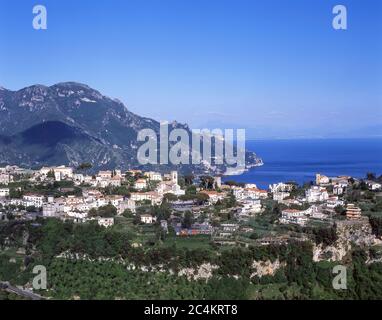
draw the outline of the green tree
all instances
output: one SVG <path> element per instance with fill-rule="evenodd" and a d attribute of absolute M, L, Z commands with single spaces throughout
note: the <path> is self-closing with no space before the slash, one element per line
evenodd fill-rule
<path fill-rule="evenodd" d="M 182 222 L 182 227 L 188 229 L 192 226 L 194 218 L 192 212 L 190 211 L 186 211 Z"/>

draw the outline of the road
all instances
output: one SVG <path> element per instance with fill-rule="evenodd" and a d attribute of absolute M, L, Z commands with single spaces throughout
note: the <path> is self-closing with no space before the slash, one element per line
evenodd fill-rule
<path fill-rule="evenodd" d="M 15 287 L 11 285 L 7 282 L 0 282 L 0 289 L 7 291 L 7 292 L 16 294 L 32 300 L 42 300 L 46 298 L 32 292 Z"/>

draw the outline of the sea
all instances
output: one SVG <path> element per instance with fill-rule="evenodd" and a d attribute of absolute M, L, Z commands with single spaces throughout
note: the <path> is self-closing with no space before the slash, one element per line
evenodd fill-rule
<path fill-rule="evenodd" d="M 228 176 L 223 178 L 224 181 L 230 180 L 234 180 L 238 182 L 254 183 L 260 188 L 268 189 L 269 184 L 281 182 L 294 181 L 300 184 L 315 180 L 316 173 L 331 176 L 348 175 L 357 178 L 365 177 L 368 172 L 375 173 L 377 176 L 382 175 L 382 138 L 371 138 L 367 139 L 310 139 L 288 140 L 266 140 L 246 141 L 246 149 L 254 152 L 263 159 L 264 165 L 259 167 L 255 167 L 240 175 L 236 176 Z"/>

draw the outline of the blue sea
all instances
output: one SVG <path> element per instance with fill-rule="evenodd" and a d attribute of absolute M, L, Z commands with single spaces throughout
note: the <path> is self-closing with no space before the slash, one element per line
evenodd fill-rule
<path fill-rule="evenodd" d="M 329 139 L 295 140 L 275 140 L 247 141 L 246 145 L 247 149 L 256 152 L 258 156 L 262 158 L 264 162 L 263 166 L 253 168 L 239 176 L 232 176 L 226 177 L 222 180 L 234 180 L 239 182 L 256 183 L 259 188 L 268 188 L 268 184 L 280 182 L 294 181 L 300 184 L 308 181 L 315 180 L 315 174 L 320 173 L 329 176 L 348 175 L 360 178 L 365 176 L 367 172 L 372 172 L 378 175 L 382 175 L 382 138 L 374 138 L 372 139 Z"/>

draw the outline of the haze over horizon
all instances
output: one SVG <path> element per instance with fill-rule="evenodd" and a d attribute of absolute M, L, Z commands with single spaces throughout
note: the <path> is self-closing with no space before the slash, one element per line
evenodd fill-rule
<path fill-rule="evenodd" d="M 106 95 L 122 100 L 130 110 L 140 115 L 160 120 L 176 120 L 197 128 L 247 128 L 247 138 L 310 138 L 382 136 L 382 45 L 380 39 L 382 28 L 382 2 L 375 0 L 346 0 L 340 2 L 348 8 L 348 31 L 337 31 L 332 28 L 332 8 L 339 2 L 334 0 L 310 1 L 308 8 L 303 0 L 282 1 L 218 0 L 207 1 L 147 0 L 80 2 L 72 0 L 62 2 L 47 0 L 43 3 L 48 9 L 48 30 L 37 31 L 32 28 L 32 11 L 35 1 L 20 1 L 0 0 L 0 86 L 13 90 L 36 84 L 52 85 L 59 82 L 74 81 L 84 83 Z"/>

